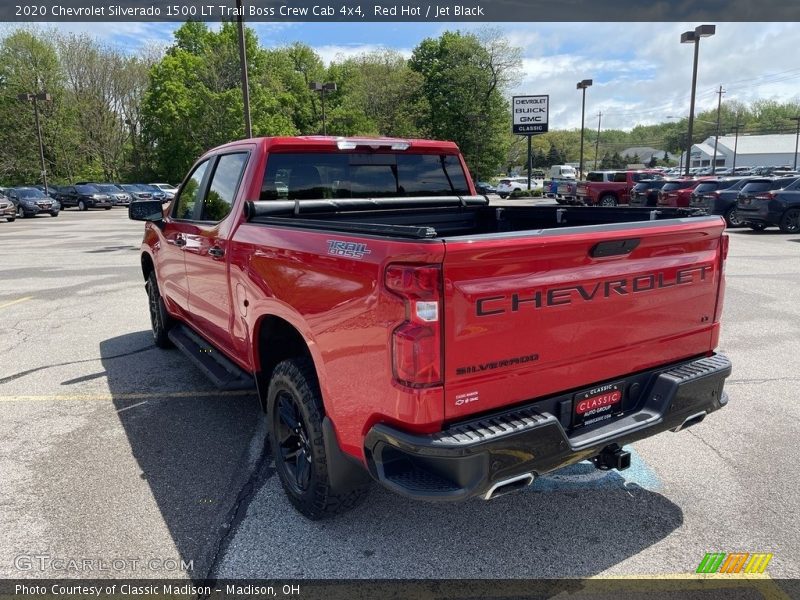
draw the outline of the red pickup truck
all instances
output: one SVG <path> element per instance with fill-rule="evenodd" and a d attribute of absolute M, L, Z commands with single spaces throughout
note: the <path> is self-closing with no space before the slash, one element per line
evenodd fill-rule
<path fill-rule="evenodd" d="M 639 181 L 646 179 L 661 178 L 661 172 L 654 170 L 629 170 L 625 171 L 607 172 L 599 171 L 587 173 L 587 180 L 577 183 L 576 198 L 578 204 L 606 206 L 616 206 L 620 204 L 628 204 L 630 199 L 630 191 Z"/>
<path fill-rule="evenodd" d="M 156 346 L 177 346 L 222 389 L 255 387 L 267 418 L 271 450 L 281 482 L 294 507 L 310 518 L 325 517 L 356 505 L 373 479 L 407 497 L 431 500 L 489 499 L 527 486 L 542 474 L 588 458 L 600 469 L 628 467 L 631 456 L 622 446 L 658 433 L 692 426 L 728 402 L 722 386 L 731 369 L 728 359 L 714 352 L 719 336 L 727 242 L 721 217 L 688 217 L 689 210 L 550 206 L 494 206 L 476 193 L 462 157 L 454 143 L 376 138 L 301 137 L 245 139 L 209 151 L 194 165 L 165 213 L 157 200 L 130 203 L 129 217 L 146 222 L 140 258 Z"/>

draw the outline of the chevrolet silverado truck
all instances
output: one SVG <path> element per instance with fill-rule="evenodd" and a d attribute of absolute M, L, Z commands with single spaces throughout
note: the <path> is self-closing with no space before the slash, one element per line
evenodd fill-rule
<path fill-rule="evenodd" d="M 723 218 L 674 209 L 537 206 L 494 206 L 476 193 L 464 161 L 455 143 L 380 138 L 297 137 L 245 139 L 209 151 L 194 164 L 168 209 L 155 200 L 130 203 L 129 217 L 146 222 L 140 258 L 155 345 L 179 348 L 222 389 L 254 389 L 266 414 L 270 448 L 281 483 L 292 504 L 308 518 L 322 518 L 356 506 L 374 480 L 404 497 L 436 501 L 491 499 L 528 486 L 541 475 L 586 459 L 600 469 L 625 469 L 631 461 L 625 445 L 650 436 L 693 426 L 729 402 L 722 385 L 732 369 L 729 360 L 714 351 L 719 339 L 727 246 Z"/>
<path fill-rule="evenodd" d="M 599 206 L 610 207 L 629 203 L 631 189 L 640 181 L 647 179 L 656 179 L 662 177 L 660 171 L 652 170 L 627 170 L 629 171 L 603 172 L 592 172 L 587 175 L 587 180 L 578 182 L 575 197 L 577 203 L 592 206 Z"/>

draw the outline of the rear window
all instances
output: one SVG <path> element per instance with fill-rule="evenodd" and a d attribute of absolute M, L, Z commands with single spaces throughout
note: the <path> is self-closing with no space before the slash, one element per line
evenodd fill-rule
<path fill-rule="evenodd" d="M 677 190 L 684 189 L 694 186 L 697 182 L 690 180 L 686 181 L 679 181 L 669 182 L 665 183 L 662 189 L 665 192 L 673 191 Z"/>
<path fill-rule="evenodd" d="M 766 191 L 772 189 L 772 182 L 768 181 L 758 181 L 754 182 L 751 182 L 745 185 L 742 189 L 742 193 L 749 193 Z"/>
<path fill-rule="evenodd" d="M 405 154 L 385 153 L 274 153 L 269 155 L 260 196 L 261 200 L 287 199 L 291 200 L 308 199 L 396 197 L 467 195 L 469 190 L 465 174 L 456 155 Z"/>
<path fill-rule="evenodd" d="M 512 182 L 508 179 L 502 179 L 499 181 L 499 185 L 510 185 L 511 183 Z"/>
<path fill-rule="evenodd" d="M 653 173 L 633 173 L 632 176 L 632 180 L 637 182 L 646 179 L 650 180 L 655 179 L 660 179 L 661 177 L 660 175 Z"/>
<path fill-rule="evenodd" d="M 710 192 L 715 191 L 720 188 L 720 182 L 712 181 L 710 182 L 703 182 L 698 184 L 694 189 L 695 193 L 700 194 L 706 193 Z"/>
<path fill-rule="evenodd" d="M 651 189 L 659 189 L 664 186 L 665 182 L 662 180 L 643 180 L 636 184 L 633 188 L 637 191 L 643 191 Z"/>

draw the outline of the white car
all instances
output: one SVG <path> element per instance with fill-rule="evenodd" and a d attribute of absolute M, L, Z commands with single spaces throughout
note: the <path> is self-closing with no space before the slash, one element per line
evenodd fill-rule
<path fill-rule="evenodd" d="M 528 181 L 527 177 L 513 177 L 501 179 L 497 185 L 496 192 L 500 197 L 504 199 L 508 197 L 515 191 L 528 191 Z M 531 191 L 543 189 L 543 180 L 531 178 Z"/>

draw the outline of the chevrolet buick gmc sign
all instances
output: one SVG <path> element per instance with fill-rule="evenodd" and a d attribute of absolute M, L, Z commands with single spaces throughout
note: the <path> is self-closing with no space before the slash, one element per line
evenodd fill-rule
<path fill-rule="evenodd" d="M 548 132 L 548 115 L 549 95 L 537 95 L 535 96 L 513 96 L 512 101 L 513 123 L 512 130 L 513 134 L 524 135 L 530 135 Z"/>

